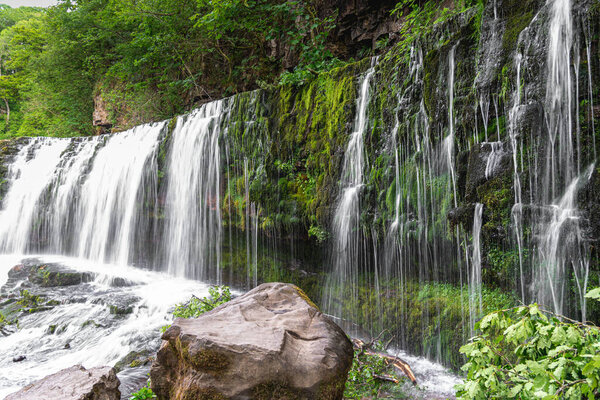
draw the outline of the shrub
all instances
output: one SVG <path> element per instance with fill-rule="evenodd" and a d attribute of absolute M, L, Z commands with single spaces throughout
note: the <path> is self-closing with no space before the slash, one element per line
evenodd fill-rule
<path fill-rule="evenodd" d="M 467 356 L 468 361 L 462 368 L 468 373 L 464 384 L 457 385 L 457 396 L 461 399 L 507 399 L 511 398 L 526 399 L 593 399 L 600 395 L 599 383 L 600 375 L 600 329 L 594 326 L 581 323 L 541 310 L 537 304 L 492 312 L 485 317 L 475 326 L 481 333 L 459 350 Z M 600 289 L 593 289 L 586 297 L 600 299 Z"/>

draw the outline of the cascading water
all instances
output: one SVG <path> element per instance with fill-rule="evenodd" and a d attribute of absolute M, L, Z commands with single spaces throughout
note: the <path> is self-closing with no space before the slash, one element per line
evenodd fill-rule
<path fill-rule="evenodd" d="M 485 175 L 486 179 L 489 179 L 498 168 L 502 159 L 504 153 L 503 150 L 503 146 L 502 142 L 493 142 L 489 143 L 486 143 L 490 146 L 491 150 L 486 162 Z"/>
<path fill-rule="evenodd" d="M 206 104 L 188 116 L 179 117 L 173 133 L 169 157 L 165 211 L 166 264 L 168 272 L 176 275 L 203 279 L 220 280 L 221 237 L 222 233 L 220 185 L 220 150 L 219 143 L 220 125 L 224 110 L 224 104 L 221 100 Z"/>
<path fill-rule="evenodd" d="M 548 75 L 545 104 L 546 108 L 547 135 L 546 153 L 542 168 L 543 177 L 538 192 L 539 202 L 544 205 L 538 211 L 534 225 L 535 242 L 533 290 L 535 300 L 559 314 L 566 314 L 565 303 L 570 296 L 567 282 L 572 273 L 576 284 L 581 319 L 585 320 L 585 292 L 587 287 L 589 264 L 589 253 L 584 235 L 580 227 L 576 199 L 578 186 L 582 178 L 578 177 L 581 151 L 579 147 L 579 128 L 577 132 L 576 149 L 574 145 L 573 129 L 577 118 L 578 107 L 574 106 L 578 92 L 578 82 L 573 83 L 571 57 L 573 46 L 573 26 L 570 0 L 551 0 L 551 4 L 547 63 Z M 591 169 L 584 174 L 589 178 Z M 574 63 L 579 68 L 579 62 Z"/>
<path fill-rule="evenodd" d="M 586 305 L 585 296 L 587 292 L 589 269 L 589 255 L 582 230 L 579 224 L 580 217 L 577 209 L 576 200 L 577 192 L 582 179 L 586 181 L 590 178 L 594 165 L 591 165 L 582 176 L 575 178 L 569 185 L 560 199 L 551 205 L 547 211 L 550 215 L 548 222 L 541 224 L 539 233 L 537 257 L 534 258 L 534 265 L 539 266 L 534 279 L 537 298 L 540 303 L 551 308 L 560 315 L 564 315 L 564 302 L 569 298 L 567 277 L 572 270 L 577 290 L 577 298 L 581 311 L 581 320 L 586 321 Z"/>
<path fill-rule="evenodd" d="M 470 321 L 471 332 L 474 333 L 475 329 L 474 330 L 475 323 L 482 314 L 482 275 L 481 252 L 481 236 L 482 218 L 483 204 L 479 203 L 476 203 L 474 215 L 472 234 L 472 249 L 471 266 L 469 285 L 469 299 Z"/>
<path fill-rule="evenodd" d="M 158 138 L 166 123 L 144 125 L 111 137 L 95 156 L 91 170 L 82 188 L 75 217 L 75 227 L 72 231 L 79 240 L 76 254 L 80 257 L 102 262 L 110 262 L 124 265 L 129 262 L 130 250 L 137 227 L 136 219 L 139 211 L 139 202 L 143 197 L 140 192 L 145 189 L 144 172 L 157 170 L 153 166 L 149 165 L 158 147 Z M 77 175 L 77 169 L 70 172 Z"/>
<path fill-rule="evenodd" d="M 363 184 L 364 152 L 364 137 L 367 132 L 367 109 L 370 98 L 370 85 L 377 62 L 377 57 L 371 60 L 371 66 L 361 79 L 357 101 L 357 109 L 353 132 L 350 137 L 346 150 L 341 178 L 342 182 L 341 194 L 335 211 L 332 229 L 334 240 L 334 247 L 332 256 L 333 270 L 325 291 L 325 302 L 327 310 L 335 315 L 340 316 L 344 314 L 341 302 L 346 298 L 357 299 L 358 280 L 360 268 L 364 265 L 360 260 L 361 254 L 361 244 L 359 195 Z"/>
<path fill-rule="evenodd" d="M 39 200 L 54 175 L 62 153 L 67 147 L 70 141 L 66 139 L 37 138 L 32 140 L 21 149 L 14 162 L 10 165 L 8 177 L 11 188 L 3 202 L 3 207 L 0 213 L 0 250 L 4 253 L 25 253 L 31 246 L 32 227 L 38 208 Z"/>

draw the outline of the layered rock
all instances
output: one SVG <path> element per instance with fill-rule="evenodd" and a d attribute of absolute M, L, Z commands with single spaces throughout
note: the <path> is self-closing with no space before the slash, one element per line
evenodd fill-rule
<path fill-rule="evenodd" d="M 176 319 L 174 323 L 163 335 L 163 343 L 151 370 L 152 389 L 159 399 L 177 400 L 203 398 L 218 399 L 263 399 L 277 398 L 300 399 L 341 399 L 353 355 L 352 345 L 343 331 L 317 308 L 299 288 L 291 284 L 267 283 L 228 303 L 221 306 L 197 319 Z"/>
<path fill-rule="evenodd" d="M 102 367 L 87 369 L 79 365 L 61 370 L 29 385 L 17 392 L 6 397 L 7 400 L 119 400 L 121 395 L 119 389 L 120 383 L 113 368 L 107 367 Z"/>

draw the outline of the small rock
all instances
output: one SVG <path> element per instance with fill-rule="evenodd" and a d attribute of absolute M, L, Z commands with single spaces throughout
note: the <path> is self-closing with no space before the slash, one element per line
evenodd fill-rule
<path fill-rule="evenodd" d="M 79 364 L 48 376 L 25 387 L 19 391 L 8 396 L 4 400 L 116 400 L 120 400 L 119 381 L 113 368 L 107 367 L 100 367 L 87 370 Z"/>
<path fill-rule="evenodd" d="M 14 357 L 12 361 L 16 363 L 16 362 L 20 362 L 25 360 L 26 358 L 26 356 L 22 355 L 20 356 Z"/>

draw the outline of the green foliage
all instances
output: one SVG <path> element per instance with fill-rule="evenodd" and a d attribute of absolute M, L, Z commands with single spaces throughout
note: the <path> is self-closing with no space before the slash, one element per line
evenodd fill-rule
<path fill-rule="evenodd" d="M 174 317 L 179 318 L 196 318 L 206 312 L 210 311 L 218 306 L 231 300 L 231 294 L 229 286 L 215 286 L 209 288 L 209 296 L 199 299 L 201 298 L 193 297 L 188 303 L 177 305 L 173 313 Z"/>
<path fill-rule="evenodd" d="M 460 349 L 469 359 L 462 369 L 468 374 L 465 383 L 457 386 L 459 399 L 505 399 L 509 398 L 530 399 L 593 399 L 600 395 L 599 379 L 600 375 L 600 330 L 596 327 L 572 321 L 540 310 L 537 304 L 493 312 L 484 317 L 477 325 L 481 333 Z M 593 298 L 600 298 L 600 290 L 594 289 L 587 296 Z"/>
<path fill-rule="evenodd" d="M 344 394 L 344 398 L 355 399 L 361 399 L 368 396 L 376 396 L 383 382 L 375 378 L 375 375 L 382 375 L 387 373 L 387 366 L 382 358 L 368 355 L 359 355 L 354 358 L 351 369 L 349 372 Z"/>
<path fill-rule="evenodd" d="M 154 399 L 158 397 L 153 393 L 153 392 L 150 387 L 150 381 L 148 381 L 147 385 L 143 387 L 138 391 L 132 394 L 129 398 L 129 400 L 141 400 Z"/>
<path fill-rule="evenodd" d="M 31 294 L 27 289 L 22 289 L 20 292 L 20 298 L 17 302 L 20 306 L 25 307 L 34 307 L 39 305 L 43 303 L 43 299 L 39 296 Z"/>
<path fill-rule="evenodd" d="M 360 352 L 354 355 L 352 366 L 348 374 L 348 378 L 346 382 L 344 394 L 344 399 L 351 399 L 378 398 L 385 393 L 391 396 L 382 396 L 386 398 L 403 399 L 408 397 L 403 393 L 401 384 L 397 384 L 377 378 L 383 376 L 393 376 L 402 382 L 402 378 L 398 378 L 393 375 L 395 371 L 392 367 L 387 364 L 383 358 Z M 373 346 L 378 350 L 383 350 L 382 344 L 378 342 Z"/>
<path fill-rule="evenodd" d="M 110 122 L 119 130 L 150 120 L 165 119 L 185 111 L 197 102 L 245 91 L 277 82 L 300 84 L 312 79 L 314 74 L 341 65 L 327 46 L 327 39 L 334 26 L 335 16 L 319 18 L 312 2 L 293 0 L 224 0 L 218 1 L 196 0 L 66 0 L 49 9 L 0 7 L 0 112 L 6 116 L 0 123 L 0 138 L 27 135 L 73 136 L 95 133 L 91 123 L 95 96 L 103 101 Z M 293 72 L 282 71 L 283 52 L 288 62 L 297 66 Z"/>
<path fill-rule="evenodd" d="M 441 8 L 438 2 L 434 1 L 429 1 L 423 2 L 416 0 L 400 0 L 391 12 L 391 14 L 403 18 L 403 23 L 400 30 L 403 40 L 399 42 L 398 47 L 406 62 L 410 54 L 409 50 L 415 41 L 430 33 L 435 25 L 444 22 L 471 7 L 477 7 L 479 11 L 478 16 L 479 20 L 485 3 L 481 0 L 468 0 L 458 1 L 453 4 L 452 8 Z M 480 26 L 480 19 L 477 25 Z"/>
<path fill-rule="evenodd" d="M 176 306 L 173 312 L 173 316 L 176 318 L 196 318 L 206 312 L 210 311 L 218 306 L 231 300 L 232 297 L 229 286 L 215 286 L 209 288 L 209 296 L 203 298 L 193 297 L 186 303 L 180 304 Z M 163 332 L 171 326 L 168 325 L 161 328 Z"/>
<path fill-rule="evenodd" d="M 324 242 L 328 239 L 329 235 L 329 233 L 325 230 L 319 226 L 311 225 L 308 231 L 308 233 L 310 237 L 314 237 L 319 243 L 323 243 Z"/>

